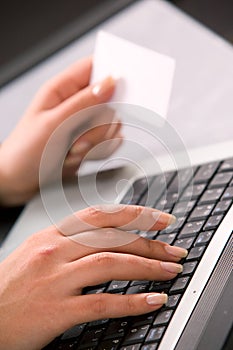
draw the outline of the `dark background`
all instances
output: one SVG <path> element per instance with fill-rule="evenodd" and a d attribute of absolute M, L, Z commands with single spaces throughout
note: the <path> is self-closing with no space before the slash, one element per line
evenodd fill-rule
<path fill-rule="evenodd" d="M 5 82 L 15 77 L 17 72 L 24 71 L 27 67 L 31 66 L 44 57 L 48 53 L 54 52 L 59 48 L 51 41 L 47 43 L 47 49 L 45 50 L 46 44 L 44 41 L 57 34 L 58 35 L 73 23 L 80 24 L 81 31 L 76 33 L 76 37 L 86 30 L 91 25 L 87 23 L 90 16 L 89 11 L 92 10 L 92 18 L 95 23 L 95 14 L 103 12 L 106 7 L 116 7 L 116 4 L 134 2 L 129 0 L 59 0 L 11 0 L 5 1 L 1 1 L 0 16 L 0 78 Z M 172 2 L 189 14 L 215 31 L 228 40 L 233 43 L 233 0 L 174 0 Z M 75 32 L 65 41 L 67 42 L 75 39 Z M 24 62 L 20 64 L 16 61 L 20 56 Z M 9 65 L 11 65 L 11 70 L 8 78 L 7 73 Z M 33 56 L 33 53 L 35 57 L 28 61 L 28 57 Z"/>

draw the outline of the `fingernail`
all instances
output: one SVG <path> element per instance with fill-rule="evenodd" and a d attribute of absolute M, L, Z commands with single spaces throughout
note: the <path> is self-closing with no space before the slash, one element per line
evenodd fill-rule
<path fill-rule="evenodd" d="M 153 293 L 155 294 L 151 294 L 146 296 L 146 300 L 149 305 L 159 305 L 167 303 L 168 298 L 167 294 Z"/>
<path fill-rule="evenodd" d="M 185 249 L 179 247 L 167 245 L 163 247 L 165 248 L 164 249 L 170 254 L 176 257 L 183 258 L 187 256 L 188 255 L 188 251 Z"/>
<path fill-rule="evenodd" d="M 172 224 L 175 223 L 176 219 L 176 217 L 175 216 L 170 214 L 164 213 L 158 210 L 159 211 L 153 211 L 152 214 L 153 218 L 156 219 L 157 222 L 164 225 L 168 225 L 167 226 Z"/>
<path fill-rule="evenodd" d="M 82 153 L 87 152 L 90 148 L 91 150 L 91 143 L 87 141 L 80 141 L 73 145 L 71 149 L 70 150 L 71 153 L 74 154 Z"/>
<path fill-rule="evenodd" d="M 92 92 L 95 96 L 100 97 L 104 97 L 105 95 L 105 94 L 109 93 L 109 89 L 110 91 L 115 85 L 115 80 L 110 76 L 109 76 L 101 82 L 96 84 L 92 89 Z"/>
<path fill-rule="evenodd" d="M 182 272 L 183 270 L 183 266 L 180 264 L 178 264 L 170 262 L 160 262 L 161 267 L 166 271 L 171 273 L 175 273 L 177 274 Z"/>

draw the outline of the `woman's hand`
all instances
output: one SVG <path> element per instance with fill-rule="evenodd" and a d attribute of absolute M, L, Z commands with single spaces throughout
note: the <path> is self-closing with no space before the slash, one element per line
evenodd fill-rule
<path fill-rule="evenodd" d="M 58 228 L 53 226 L 33 235 L 28 239 L 0 265 L 0 349 L 19 350 L 40 349 L 57 336 L 76 324 L 104 318 L 111 318 L 148 313 L 160 308 L 166 301 L 167 296 L 163 294 L 149 293 L 130 295 L 108 294 L 97 294 L 81 295 L 83 287 L 92 286 L 111 280 L 168 280 L 173 278 L 182 270 L 182 266 L 176 263 L 188 253 L 179 247 L 172 247 L 160 241 L 151 241 L 136 236 L 129 243 L 101 249 L 102 232 L 104 232 L 104 239 L 106 243 L 106 228 L 110 228 L 111 236 L 128 235 L 124 230 L 132 230 L 136 229 L 145 230 L 159 230 L 164 228 L 173 221 L 174 217 L 168 214 L 162 213 L 153 209 L 136 206 L 116 206 L 114 211 L 109 211 L 107 207 L 89 208 L 76 213 L 74 218 L 82 224 L 76 227 L 72 218 L 66 218 Z M 78 235 L 88 231 L 99 243 L 98 248 L 79 243 Z M 71 235 L 67 237 L 59 231 Z"/>
<path fill-rule="evenodd" d="M 92 63 L 91 58 L 86 58 L 76 63 L 57 76 L 46 83 L 39 91 L 23 117 L 10 135 L 3 143 L 0 147 L 0 204 L 5 205 L 15 205 L 24 203 L 32 197 L 38 189 L 39 185 L 39 167 L 42 154 L 47 143 L 54 130 L 72 115 L 81 110 L 94 105 L 107 102 L 113 94 L 114 88 L 114 80 L 110 77 L 106 78 L 105 80 L 93 86 L 89 85 Z M 96 128 L 85 134 L 75 143 L 68 153 L 64 165 L 63 173 L 67 176 L 74 175 L 82 159 L 95 145 L 104 140 L 113 140 L 112 145 L 108 146 L 109 151 L 107 155 L 113 152 L 119 145 L 122 139 L 120 132 L 121 122 L 116 120 L 111 124 Z"/>

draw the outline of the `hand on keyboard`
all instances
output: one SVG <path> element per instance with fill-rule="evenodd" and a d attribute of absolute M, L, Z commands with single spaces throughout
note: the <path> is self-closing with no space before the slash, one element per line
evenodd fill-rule
<path fill-rule="evenodd" d="M 151 241 L 135 235 L 134 239 L 126 244 L 101 248 L 102 233 L 106 242 L 106 229 L 111 231 L 110 237 L 114 239 L 118 235 L 127 235 L 126 230 L 153 230 L 164 229 L 168 224 L 174 221 L 174 217 L 150 208 L 135 206 L 120 205 L 113 207 L 101 207 L 85 209 L 66 219 L 57 227 L 52 226 L 33 235 L 4 261 L 0 266 L 1 285 L 0 290 L 0 349 L 31 350 L 41 348 L 69 328 L 77 324 L 102 319 L 147 313 L 159 309 L 167 300 L 167 296 L 154 291 L 135 294 L 140 286 L 136 284 L 132 286 L 133 290 L 124 295 L 120 292 L 126 280 L 170 280 L 182 271 L 182 266 L 177 262 L 188 253 L 180 247 L 172 247 L 166 243 L 159 241 Z M 87 232 L 98 242 L 98 246 L 89 246 L 82 240 Z M 82 294 L 83 287 L 98 285 L 99 292 Z M 101 293 L 101 286 L 111 280 L 115 280 L 110 284 L 108 293 Z M 78 235 L 82 238 L 79 242 Z"/>

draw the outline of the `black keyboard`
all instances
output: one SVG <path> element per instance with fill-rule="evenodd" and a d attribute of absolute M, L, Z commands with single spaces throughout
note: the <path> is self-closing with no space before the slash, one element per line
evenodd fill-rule
<path fill-rule="evenodd" d="M 164 292 L 168 294 L 168 302 L 161 309 L 149 314 L 118 319 L 105 319 L 75 326 L 67 331 L 48 345 L 45 349 L 51 349 L 66 350 L 70 349 L 101 350 L 154 350 L 158 348 L 168 325 L 203 255 L 215 232 L 232 204 L 233 198 L 233 158 L 218 162 L 213 162 L 189 169 L 183 169 L 178 172 L 168 172 L 162 175 L 158 175 L 137 179 L 121 201 L 126 204 L 147 205 L 174 214 L 177 218 L 176 223 L 163 231 L 137 232 L 142 236 L 154 240 L 158 240 L 187 249 L 189 251 L 188 255 L 183 261 L 183 272 L 174 279 L 169 281 L 113 281 L 90 288 L 85 288 L 84 293 L 115 293 L 128 294 L 146 292 Z"/>

